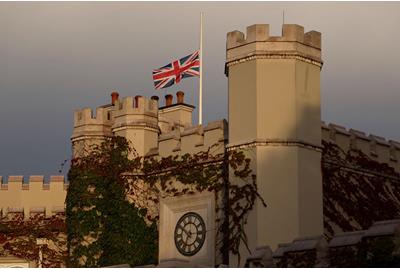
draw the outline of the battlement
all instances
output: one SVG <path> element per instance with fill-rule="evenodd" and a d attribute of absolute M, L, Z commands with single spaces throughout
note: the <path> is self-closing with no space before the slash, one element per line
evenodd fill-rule
<path fill-rule="evenodd" d="M 328 125 L 322 122 L 322 139 L 329 142 L 333 142 L 346 151 L 350 149 L 358 149 L 375 160 L 385 163 L 393 167 L 398 171 L 400 171 L 400 142 L 392 140 L 386 140 L 385 138 L 371 134 L 368 135 L 360 130 L 350 129 L 349 130 L 342 126 L 330 123 Z"/>
<path fill-rule="evenodd" d="M 106 136 L 111 136 L 112 114 L 111 110 L 112 106 L 107 107 L 98 107 L 94 115 L 92 108 L 86 108 L 74 111 L 74 128 L 73 133 L 71 139 L 73 143 L 82 139 L 88 136 L 95 138 L 102 138 Z"/>
<path fill-rule="evenodd" d="M 399 219 L 374 222 L 367 230 L 352 231 L 337 234 L 327 241 L 325 237 L 320 236 L 296 238 L 292 242 L 279 244 L 277 248 L 273 251 L 269 246 L 260 246 L 254 249 L 246 259 L 246 267 L 278 267 L 282 268 L 289 267 L 358 267 L 362 261 L 366 261 L 367 257 L 360 257 L 365 256 L 372 257 L 379 253 L 380 258 L 385 258 L 387 259 L 396 258 L 399 244 L 396 240 L 399 236 L 400 223 Z M 382 249 L 382 240 L 387 241 L 385 246 L 386 250 Z M 364 249 L 365 253 L 359 251 Z M 392 247 L 389 243 L 393 244 Z"/>
<path fill-rule="evenodd" d="M 7 178 L 0 176 L 0 210 L 4 213 L 19 212 L 23 212 L 25 217 L 29 217 L 29 213 L 38 209 L 43 209 L 47 216 L 53 215 L 54 209 L 64 209 L 64 203 L 69 182 L 65 181 L 64 176 L 60 175 L 50 176 L 50 179 L 45 179 L 43 175 L 32 175 L 26 178 L 19 175 L 17 176 L 10 176 Z"/>
<path fill-rule="evenodd" d="M 207 150 L 208 148 L 217 144 L 222 147 L 215 148 L 213 154 L 221 153 L 219 152 L 224 150 L 224 145 L 227 141 L 227 120 L 220 120 L 208 123 L 208 125 L 204 127 L 201 125 L 187 127 L 182 130 L 176 129 L 168 133 L 161 134 L 158 140 L 159 144 L 157 149 L 153 149 L 149 155 L 153 155 L 168 156 L 172 154 L 175 155 L 189 153 L 194 153 Z"/>
<path fill-rule="evenodd" d="M 246 36 L 240 31 L 232 31 L 227 34 L 227 50 L 235 47 L 240 46 L 253 42 L 297 42 L 316 48 L 321 49 L 321 33 L 316 31 L 310 31 L 304 34 L 304 27 L 296 24 L 284 24 L 282 28 L 282 36 L 269 36 L 269 24 L 255 24 L 247 27 Z"/>
<path fill-rule="evenodd" d="M 115 111 L 114 109 L 113 114 L 114 118 L 129 114 L 145 114 L 156 117 L 158 112 L 158 102 L 157 100 L 149 99 L 146 98 L 141 96 L 137 96 L 133 97 L 129 96 L 122 99 L 122 101 L 117 101 L 115 105 Z"/>
<path fill-rule="evenodd" d="M 109 108 L 99 107 L 97 109 L 96 107 L 95 115 L 91 108 L 85 108 L 77 110 L 75 110 L 74 115 L 74 127 L 78 127 L 84 125 L 111 125 L 112 120 L 112 116 L 111 111 Z"/>
<path fill-rule="evenodd" d="M 62 175 L 52 175 L 47 181 L 43 175 L 32 175 L 25 179 L 24 180 L 24 176 L 18 175 L 10 175 L 7 179 L 0 175 L 1 190 L 7 190 L 12 189 L 14 190 L 19 189 L 23 190 L 36 189 L 40 188 L 44 190 L 50 190 L 50 187 L 59 187 L 61 182 L 63 185 L 63 189 L 67 189 L 69 183 L 65 181 L 65 177 Z"/>
<path fill-rule="evenodd" d="M 226 59 L 228 66 L 233 62 L 241 60 L 257 58 L 271 58 L 275 59 L 290 58 L 296 58 L 304 61 L 308 61 L 312 63 L 320 66 L 322 65 L 321 54 L 321 33 L 316 31 L 311 31 L 304 33 L 304 27 L 296 24 L 284 24 L 282 28 L 282 36 L 269 36 L 269 24 L 256 24 L 247 27 L 246 36 L 241 31 L 232 31 L 227 34 L 227 44 L 226 42 L 227 54 Z"/>
<path fill-rule="evenodd" d="M 117 101 L 113 112 L 113 116 L 114 122 L 112 127 L 113 129 L 118 128 L 123 126 L 136 125 L 143 125 L 158 129 L 158 100 L 148 99 L 141 96 L 136 96 L 134 97 L 126 97 L 121 100 L 123 101 Z"/>

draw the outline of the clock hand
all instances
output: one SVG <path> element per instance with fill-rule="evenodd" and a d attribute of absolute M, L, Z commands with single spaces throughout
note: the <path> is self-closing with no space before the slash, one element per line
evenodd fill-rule
<path fill-rule="evenodd" d="M 191 237 L 191 232 L 190 231 L 188 232 L 184 227 L 180 226 L 181 229 L 183 229 L 181 230 L 185 232 L 188 237 Z"/>

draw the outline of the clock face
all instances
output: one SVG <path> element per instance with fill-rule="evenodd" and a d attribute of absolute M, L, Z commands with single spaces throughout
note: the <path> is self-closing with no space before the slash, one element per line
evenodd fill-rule
<path fill-rule="evenodd" d="M 185 256 L 192 256 L 198 252 L 202 247 L 205 241 L 206 233 L 206 227 L 204 222 L 201 216 L 194 212 L 188 212 L 181 217 L 177 223 L 175 228 L 174 237 L 176 247 L 181 254 Z"/>

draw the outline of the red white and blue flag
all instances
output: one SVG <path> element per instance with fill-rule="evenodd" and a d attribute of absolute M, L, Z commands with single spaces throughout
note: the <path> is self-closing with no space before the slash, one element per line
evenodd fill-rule
<path fill-rule="evenodd" d="M 165 88 L 178 83 L 184 78 L 191 77 L 200 76 L 200 68 L 199 51 L 196 51 L 192 54 L 184 57 L 178 60 L 172 62 L 158 69 L 153 70 L 153 78 L 154 84 L 156 89 L 160 89 Z"/>

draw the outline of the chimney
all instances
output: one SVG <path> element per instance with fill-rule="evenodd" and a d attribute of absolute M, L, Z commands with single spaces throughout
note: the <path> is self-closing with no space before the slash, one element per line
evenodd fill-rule
<path fill-rule="evenodd" d="M 154 100 L 158 102 L 159 101 L 159 97 L 157 96 L 153 96 L 152 95 L 151 100 Z"/>
<path fill-rule="evenodd" d="M 165 94 L 165 98 L 166 106 L 168 106 L 172 105 L 173 100 L 173 96 L 170 94 L 166 95 Z"/>
<path fill-rule="evenodd" d="M 115 103 L 118 99 L 119 95 L 119 93 L 114 91 L 114 92 L 111 93 L 111 101 L 112 105 L 115 105 Z"/>
<path fill-rule="evenodd" d="M 176 93 L 177 97 L 177 104 L 181 104 L 184 103 L 184 92 L 180 91 L 179 91 Z"/>

